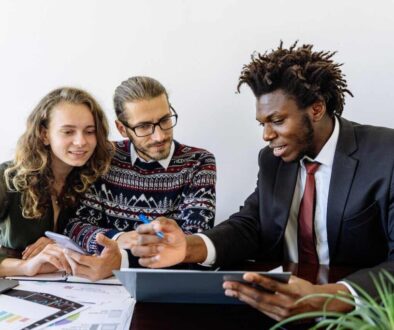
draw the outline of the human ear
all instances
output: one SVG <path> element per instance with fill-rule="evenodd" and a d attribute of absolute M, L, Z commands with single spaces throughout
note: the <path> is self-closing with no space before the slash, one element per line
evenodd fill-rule
<path fill-rule="evenodd" d="M 119 120 L 115 120 L 115 124 L 119 132 L 123 137 L 128 138 L 127 131 L 126 133 L 126 128 Z"/>
<path fill-rule="evenodd" d="M 49 146 L 50 144 L 48 136 L 48 129 L 44 127 L 42 127 L 41 130 L 40 134 L 41 140 L 45 146 Z"/>
<path fill-rule="evenodd" d="M 312 120 L 316 122 L 321 120 L 324 116 L 326 113 L 326 109 L 325 102 L 320 100 L 318 100 L 311 105 L 311 112 Z"/>

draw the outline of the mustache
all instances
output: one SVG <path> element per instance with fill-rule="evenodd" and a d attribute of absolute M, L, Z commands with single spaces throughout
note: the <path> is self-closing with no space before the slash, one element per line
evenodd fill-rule
<path fill-rule="evenodd" d="M 155 147 L 163 144 L 167 144 L 167 143 L 171 142 L 171 139 L 167 139 L 165 140 L 161 141 L 163 142 L 156 142 L 148 145 L 148 147 Z"/>

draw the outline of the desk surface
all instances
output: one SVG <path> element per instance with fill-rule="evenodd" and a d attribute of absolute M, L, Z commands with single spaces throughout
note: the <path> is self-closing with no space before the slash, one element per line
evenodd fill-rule
<path fill-rule="evenodd" d="M 208 330 L 212 329 L 241 330 L 267 329 L 274 324 L 274 321 L 256 310 L 246 305 L 220 305 L 198 304 L 169 304 L 147 303 L 137 303 L 134 312 L 130 329 L 135 330 L 182 330 L 186 329 L 191 330 Z M 300 267 L 296 264 L 288 263 L 282 265 L 285 272 L 290 270 L 293 274 L 312 282 L 322 284 L 330 282 L 334 282 L 355 271 L 357 269 L 344 267 L 331 267 L 323 266 L 317 267 L 310 265 Z M 269 263 L 248 263 L 237 269 L 242 269 L 266 271 L 280 266 L 280 264 Z M 309 327 L 304 324 L 290 326 L 289 329 L 304 329 Z"/>

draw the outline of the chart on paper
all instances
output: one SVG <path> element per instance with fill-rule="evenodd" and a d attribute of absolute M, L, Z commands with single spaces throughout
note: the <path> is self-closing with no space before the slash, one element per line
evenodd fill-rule
<path fill-rule="evenodd" d="M 35 303 L 9 296 L 5 295 L 0 295 L 0 330 L 15 330 L 24 328 L 59 311 L 59 309 L 42 305 L 35 304 Z"/>

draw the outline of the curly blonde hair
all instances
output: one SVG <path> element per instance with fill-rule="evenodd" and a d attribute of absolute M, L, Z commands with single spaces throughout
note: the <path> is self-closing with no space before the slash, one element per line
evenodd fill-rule
<path fill-rule="evenodd" d="M 43 143 L 42 136 L 42 129 L 48 127 L 52 109 L 61 102 L 86 105 L 90 109 L 95 121 L 97 145 L 91 158 L 81 167 L 74 167 L 68 176 L 58 202 L 61 207 L 74 206 L 79 198 L 97 178 L 108 170 L 113 153 L 113 144 L 108 140 L 109 126 L 103 110 L 91 95 L 85 91 L 74 88 L 65 87 L 56 89 L 48 94 L 41 100 L 28 117 L 26 131 L 18 140 L 14 161 L 5 171 L 5 178 L 8 190 L 21 192 L 22 214 L 25 218 L 36 219 L 42 217 L 51 202 L 51 195 L 54 178 L 51 167 L 51 155 L 50 148 Z"/>

